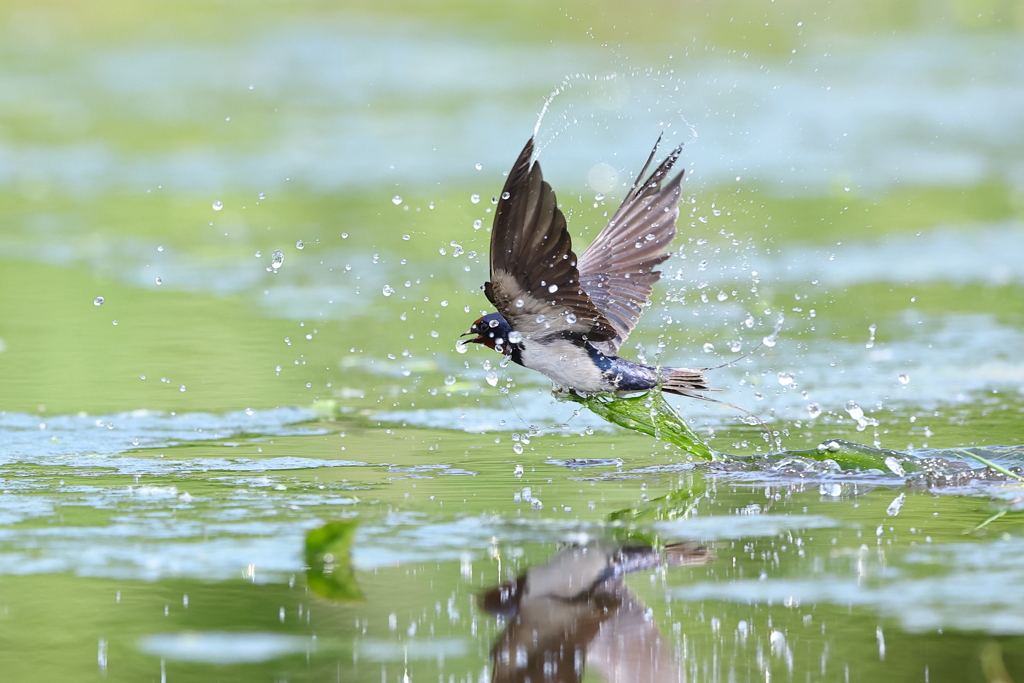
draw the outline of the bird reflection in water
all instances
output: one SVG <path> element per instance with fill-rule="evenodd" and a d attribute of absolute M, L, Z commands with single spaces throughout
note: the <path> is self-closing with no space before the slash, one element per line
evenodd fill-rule
<path fill-rule="evenodd" d="M 687 676 L 671 642 L 664 640 L 641 599 L 623 583 L 626 574 L 663 566 L 705 564 L 711 557 L 706 547 L 685 543 L 673 544 L 660 551 L 648 546 L 628 546 L 592 543 L 563 548 L 543 565 L 533 567 L 517 579 L 495 587 L 480 597 L 483 609 L 505 621 L 507 626 L 492 649 L 493 683 L 575 683 L 581 681 L 588 665 L 609 683 L 684 683 Z"/>

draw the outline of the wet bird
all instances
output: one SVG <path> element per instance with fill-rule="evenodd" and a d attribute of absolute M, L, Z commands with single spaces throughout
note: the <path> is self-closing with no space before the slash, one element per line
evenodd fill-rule
<path fill-rule="evenodd" d="M 567 224 L 549 184 L 543 180 L 539 163 L 533 161 L 534 141 L 529 139 L 508 176 L 496 210 L 490 244 L 490 279 L 484 286 L 485 295 L 498 311 L 482 317 L 462 336 L 475 335 L 468 343 L 479 343 L 509 356 L 514 362 L 547 375 L 557 386 L 582 394 L 610 393 L 620 395 L 660 388 L 667 393 L 696 398 L 710 389 L 701 369 L 650 366 L 620 358 L 617 352 L 637 323 L 661 274 L 655 267 L 670 257 L 667 249 L 675 235 L 682 171 L 664 183 L 683 148 L 677 147 L 645 178 L 657 150 L 657 143 L 618 210 L 578 260 L 573 250 Z"/>

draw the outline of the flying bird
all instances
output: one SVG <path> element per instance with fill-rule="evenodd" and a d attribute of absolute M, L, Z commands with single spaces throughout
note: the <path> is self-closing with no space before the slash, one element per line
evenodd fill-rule
<path fill-rule="evenodd" d="M 665 182 L 683 147 L 677 147 L 645 178 L 657 151 L 657 143 L 618 210 L 590 246 L 576 259 L 565 219 L 549 184 L 543 180 L 540 164 L 533 160 L 534 140 L 528 140 L 507 178 L 495 215 L 490 244 L 490 280 L 483 285 L 486 296 L 498 311 L 483 316 L 462 336 L 475 335 L 468 343 L 479 343 L 509 356 L 513 362 L 547 375 L 557 386 L 583 394 L 610 393 L 620 395 L 645 391 L 660 386 L 664 392 L 701 399 L 701 392 L 711 390 L 701 369 L 650 366 L 623 359 L 616 354 L 638 322 L 661 272 L 654 269 L 671 255 L 666 251 L 675 235 L 683 170 Z"/>

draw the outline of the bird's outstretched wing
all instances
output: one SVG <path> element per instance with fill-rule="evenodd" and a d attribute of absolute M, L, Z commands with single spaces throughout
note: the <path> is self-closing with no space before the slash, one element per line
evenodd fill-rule
<path fill-rule="evenodd" d="M 544 338 L 558 335 L 601 342 L 616 338 L 617 330 L 599 311 L 581 285 L 576 256 L 572 250 L 564 216 L 557 206 L 554 192 L 544 180 L 538 163 L 531 163 L 534 141 L 530 138 L 509 174 L 497 207 L 491 237 L 490 260 L 490 281 L 485 284 L 485 293 L 490 301 L 515 330 L 527 338 Z"/>
<path fill-rule="evenodd" d="M 666 178 L 681 152 L 682 146 L 675 148 L 648 178 L 644 178 L 657 150 L 657 143 L 623 202 L 606 226 L 579 259 L 580 284 L 594 305 L 615 329 L 615 337 L 593 345 L 605 355 L 614 355 L 636 325 L 661 273 L 653 268 L 671 256 L 666 251 L 676 233 L 676 224 L 683 172 L 678 173 L 662 188 L 662 182 Z"/>

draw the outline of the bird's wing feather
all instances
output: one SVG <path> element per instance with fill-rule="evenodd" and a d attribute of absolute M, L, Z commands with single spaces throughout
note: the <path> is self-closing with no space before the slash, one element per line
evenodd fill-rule
<path fill-rule="evenodd" d="M 656 153 L 656 145 L 622 204 L 606 226 L 579 259 L 580 284 L 598 310 L 609 320 L 616 332 L 614 338 L 593 345 L 607 355 L 614 355 L 636 325 L 661 273 L 653 268 L 671 256 L 666 251 L 676 233 L 676 224 L 683 172 L 678 173 L 662 188 L 662 183 L 678 158 L 682 148 L 677 146 L 646 180 L 645 175 Z"/>
<path fill-rule="evenodd" d="M 557 206 L 554 192 L 544 180 L 538 163 L 531 163 L 533 144 L 532 138 L 524 148 L 508 177 L 498 204 L 491 236 L 490 263 L 490 281 L 485 284 L 486 296 L 513 328 L 527 338 L 560 335 L 601 342 L 614 338 L 618 331 L 601 313 L 581 286 L 579 273 L 564 216 Z"/>

